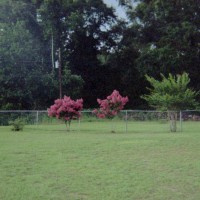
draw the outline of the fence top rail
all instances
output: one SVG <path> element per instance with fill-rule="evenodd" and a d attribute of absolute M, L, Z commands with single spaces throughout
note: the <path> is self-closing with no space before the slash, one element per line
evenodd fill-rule
<path fill-rule="evenodd" d="M 0 113 L 29 113 L 27 112 L 31 113 L 30 112 L 36 113 L 34 112 L 47 112 L 47 110 L 0 110 Z"/>
<path fill-rule="evenodd" d="M 47 110 L 0 110 L 0 113 L 28 113 L 43 112 L 47 112 Z M 174 110 L 165 111 L 149 110 L 121 110 L 121 112 L 140 112 L 149 113 L 147 112 L 155 113 L 159 113 L 174 112 L 178 112 L 180 111 L 172 111 Z M 200 110 L 181 110 L 180 112 L 200 112 Z M 82 110 L 84 111 L 80 111 L 83 113 L 92 113 L 92 110 Z"/>
<path fill-rule="evenodd" d="M 200 112 L 200 110 L 182 110 L 182 112 Z"/>

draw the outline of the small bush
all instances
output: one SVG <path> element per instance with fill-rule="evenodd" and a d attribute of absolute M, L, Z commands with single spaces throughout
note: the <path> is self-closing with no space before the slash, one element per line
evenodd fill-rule
<path fill-rule="evenodd" d="M 23 119 L 18 118 L 13 121 L 10 121 L 9 124 L 10 125 L 12 126 L 12 129 L 10 130 L 15 131 L 23 131 L 23 130 L 25 123 Z"/>

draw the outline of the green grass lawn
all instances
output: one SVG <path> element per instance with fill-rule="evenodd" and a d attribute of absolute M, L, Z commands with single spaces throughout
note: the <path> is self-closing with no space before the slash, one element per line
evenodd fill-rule
<path fill-rule="evenodd" d="M 116 127 L 117 133 L 110 133 L 110 122 L 85 122 L 79 127 L 77 123 L 73 123 L 71 132 L 66 132 L 64 125 L 52 125 L 26 126 L 23 132 L 14 132 L 10 131 L 10 127 L 0 127 L 0 200 L 145 200 L 200 200 L 200 126 L 200 122 L 183 124 L 184 131 L 176 133 L 168 133 L 168 124 L 161 124 L 142 122 L 128 123 L 128 131 L 126 134 L 123 126 Z"/>

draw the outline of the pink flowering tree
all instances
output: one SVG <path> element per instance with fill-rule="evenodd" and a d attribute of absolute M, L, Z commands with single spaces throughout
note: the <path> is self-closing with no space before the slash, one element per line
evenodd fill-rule
<path fill-rule="evenodd" d="M 99 118 L 108 118 L 112 119 L 123 109 L 125 105 L 128 101 L 128 97 L 122 97 L 118 91 L 116 90 L 114 90 L 111 95 L 107 96 L 107 98 L 103 100 L 99 99 L 97 99 L 97 103 L 98 101 L 100 108 L 98 109 L 96 109 L 92 112 Z M 113 130 L 112 132 L 114 132 Z"/>
<path fill-rule="evenodd" d="M 81 115 L 80 111 L 83 109 L 83 100 L 81 99 L 79 99 L 75 101 L 70 98 L 71 97 L 66 96 L 65 95 L 63 99 L 59 99 L 55 100 L 54 105 L 51 106 L 48 110 L 48 116 L 51 117 L 55 117 L 58 119 L 64 120 L 66 124 L 68 130 L 70 130 L 71 119 L 72 120 L 79 119 Z"/>

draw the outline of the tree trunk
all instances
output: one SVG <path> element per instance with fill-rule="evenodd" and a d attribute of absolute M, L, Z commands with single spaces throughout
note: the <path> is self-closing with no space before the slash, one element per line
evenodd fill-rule
<path fill-rule="evenodd" d="M 111 133 L 115 133 L 115 123 L 114 125 L 115 121 L 114 123 L 113 119 L 111 119 Z"/>
<path fill-rule="evenodd" d="M 172 132 L 176 132 L 177 131 L 177 127 L 176 123 L 177 119 L 177 112 L 173 111 L 172 111 L 168 113 L 168 115 L 170 123 L 170 131 Z"/>
<path fill-rule="evenodd" d="M 65 121 L 66 127 L 68 132 L 69 131 L 70 131 L 71 120 L 67 121 Z"/>

